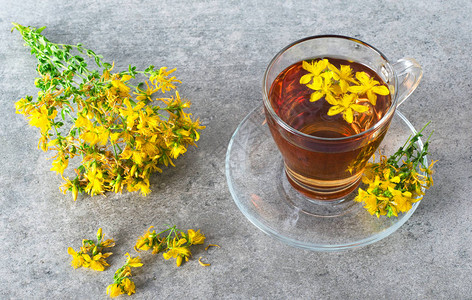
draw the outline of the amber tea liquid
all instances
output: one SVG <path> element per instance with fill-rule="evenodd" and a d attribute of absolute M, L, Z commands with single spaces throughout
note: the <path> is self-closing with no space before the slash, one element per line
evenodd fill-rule
<path fill-rule="evenodd" d="M 377 95 L 376 105 L 371 105 L 366 97 L 358 99 L 358 104 L 369 105 L 369 111 L 362 113 L 354 112 L 354 121 L 350 124 L 343 119 L 342 114 L 328 116 L 327 112 L 331 106 L 323 97 L 314 103 L 309 101 L 311 95 L 314 91 L 303 84 L 299 83 L 300 78 L 308 72 L 302 68 L 302 61 L 290 66 L 277 76 L 270 89 L 269 98 L 271 105 L 278 116 L 291 127 L 307 135 L 326 139 L 310 139 L 295 135 L 283 129 L 273 119 L 268 118 L 269 127 L 276 143 L 284 158 L 286 174 L 292 186 L 307 196 L 321 200 L 330 200 L 342 198 L 356 188 L 359 182 L 366 163 L 376 150 L 387 131 L 388 127 L 356 138 L 348 138 L 364 131 L 375 125 L 384 115 L 388 110 L 391 104 L 391 96 Z M 366 66 L 355 62 L 327 57 L 328 61 L 339 69 L 341 65 L 349 65 L 354 73 L 363 71 L 385 86 L 381 78 L 372 70 Z M 346 138 L 340 140 L 335 138 Z"/>

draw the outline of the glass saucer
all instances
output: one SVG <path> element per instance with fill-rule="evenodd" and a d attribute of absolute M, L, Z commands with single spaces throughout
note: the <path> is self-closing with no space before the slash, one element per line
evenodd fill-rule
<path fill-rule="evenodd" d="M 316 251 L 336 251 L 368 245 L 387 237 L 407 221 L 414 212 L 420 202 L 414 203 L 410 211 L 395 218 L 389 218 L 382 216 L 378 218 L 369 214 L 360 203 L 350 202 L 349 207 L 345 207 L 344 214 L 328 217 L 324 217 L 305 208 L 300 200 L 300 194 L 293 190 L 284 173 L 282 158 L 273 140 L 266 122 L 263 107 L 261 106 L 252 111 L 240 124 L 231 138 L 226 155 L 226 177 L 231 194 L 236 204 L 243 214 L 257 227 L 267 234 L 293 246 Z M 391 124 L 387 134 L 379 148 L 384 155 L 390 155 L 397 151 L 410 136 L 416 133 L 414 128 L 404 115 L 397 110 Z M 418 146 L 422 149 L 424 144 L 419 139 Z"/>

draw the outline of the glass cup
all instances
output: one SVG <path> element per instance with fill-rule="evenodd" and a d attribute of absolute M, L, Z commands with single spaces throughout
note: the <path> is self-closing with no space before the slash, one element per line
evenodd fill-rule
<path fill-rule="evenodd" d="M 288 181 L 297 191 L 311 199 L 330 201 L 340 201 L 352 192 L 359 184 L 366 164 L 377 149 L 388 129 L 396 108 L 413 92 L 421 80 L 422 74 L 421 66 L 412 58 L 403 58 L 394 63 L 389 62 L 381 52 L 364 42 L 350 37 L 331 35 L 323 35 L 305 38 L 289 45 L 283 49 L 273 58 L 268 67 L 263 78 L 263 100 L 266 118 L 269 127 L 274 140 L 281 153 Z M 299 131 L 278 115 L 271 99 L 271 88 L 278 75 L 287 68 L 298 62 L 320 58 L 331 58 L 354 62 L 367 67 L 377 74 L 383 82 L 387 85 L 390 92 L 390 106 L 387 106 L 380 120 L 367 129 L 358 133 L 346 136 L 334 137 L 315 136 Z M 330 126 L 340 126 L 329 122 L 329 118 L 321 118 L 314 126 L 326 130 L 341 130 L 337 128 L 330 128 Z M 289 108 L 298 104 L 287 103 Z"/>

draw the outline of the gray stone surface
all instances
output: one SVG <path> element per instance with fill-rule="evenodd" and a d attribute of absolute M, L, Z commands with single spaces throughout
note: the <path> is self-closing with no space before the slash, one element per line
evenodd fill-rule
<path fill-rule="evenodd" d="M 131 251 L 137 236 L 150 226 L 174 223 L 185 228 L 201 228 L 209 240 L 223 246 L 208 253 L 199 248 L 191 261 L 178 269 L 173 263 L 147 254 L 141 255 L 146 265 L 135 273 L 136 299 L 200 298 L 321 299 L 463 299 L 471 297 L 472 259 L 472 209 L 470 203 L 472 187 L 471 54 L 471 2 L 467 0 L 439 1 L 315 1 L 311 3 L 291 1 L 33 1 L 0 1 L 0 159 L 1 163 L 0 180 L 0 299 L 104 299 L 106 286 L 112 282 L 114 271 L 122 264 L 124 252 Z M 434 186 L 409 221 L 389 237 L 369 246 L 345 252 L 321 253 L 292 248 L 266 235 L 251 224 L 236 207 L 229 192 L 224 173 L 225 151 L 231 135 L 243 117 L 261 102 L 261 78 L 270 59 L 285 45 L 302 37 L 327 33 L 349 35 L 373 44 L 392 60 L 407 56 L 416 58 L 424 67 L 424 77 L 418 89 L 400 109 L 419 128 L 430 119 L 435 132 L 431 145 L 431 157 L 439 160 Z M 153 193 L 146 197 L 133 193 L 92 197 L 82 196 L 76 202 L 59 192 L 60 178 L 50 171 L 49 155 L 36 149 L 38 132 L 14 111 L 14 102 L 25 95 L 34 95 L 35 61 L 17 33 L 10 34 L 11 21 L 36 27 L 47 26 L 44 34 L 52 41 L 74 44 L 80 42 L 116 64 L 117 71 L 132 64 L 142 67 L 152 64 L 178 68 L 181 94 L 193 101 L 192 111 L 207 127 L 196 149 L 191 149 L 177 162 L 177 166 L 151 178 Z M 118 243 L 110 260 L 111 267 L 102 273 L 71 268 L 67 246 L 77 247 L 85 236 L 93 236 L 99 226 Z M 202 253 L 213 264 L 204 269 L 195 261 Z"/>

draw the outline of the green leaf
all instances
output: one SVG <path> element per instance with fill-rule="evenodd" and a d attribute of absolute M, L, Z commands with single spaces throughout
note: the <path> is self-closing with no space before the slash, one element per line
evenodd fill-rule
<path fill-rule="evenodd" d="M 99 58 L 96 56 L 95 55 L 94 61 L 95 59 L 95 64 L 96 62 L 97 66 L 101 67 L 101 63 Z"/>
<path fill-rule="evenodd" d="M 44 27 L 41 27 L 37 29 L 36 28 L 36 33 L 40 34 L 46 27 L 47 26 L 42 26 Z"/>
<path fill-rule="evenodd" d="M 387 217 L 389 217 L 389 218 L 393 216 L 393 211 L 391 206 L 388 206 L 387 209 L 388 210 Z"/>
<path fill-rule="evenodd" d="M 87 56 L 88 54 L 91 58 L 91 56 L 95 56 L 95 54 L 93 50 L 87 49 L 86 54 L 87 52 Z"/>
<path fill-rule="evenodd" d="M 149 73 L 153 71 L 155 66 L 153 65 L 151 65 L 147 68 L 146 68 L 144 72 L 147 73 Z"/>

